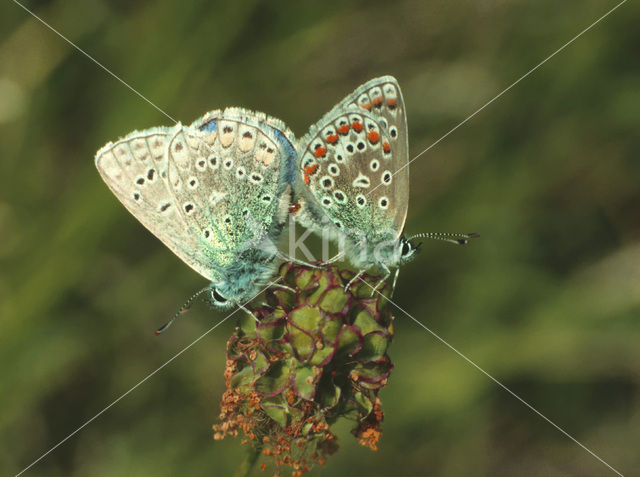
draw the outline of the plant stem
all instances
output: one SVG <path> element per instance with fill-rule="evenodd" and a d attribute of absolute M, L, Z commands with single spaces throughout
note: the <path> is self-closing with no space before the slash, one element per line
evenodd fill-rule
<path fill-rule="evenodd" d="M 236 470 L 233 477 L 247 477 L 256 463 L 261 453 L 261 447 L 250 447 L 244 457 L 238 468 Z"/>

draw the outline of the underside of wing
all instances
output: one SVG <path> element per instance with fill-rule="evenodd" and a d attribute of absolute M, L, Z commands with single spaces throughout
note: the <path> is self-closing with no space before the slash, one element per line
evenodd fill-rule
<path fill-rule="evenodd" d="M 190 127 L 157 128 L 133 133 L 118 141 L 106 145 L 96 154 L 96 165 L 104 180 L 116 196 L 137 219 L 188 265 L 209 280 L 219 279 L 227 267 L 249 249 L 255 254 L 263 253 L 264 238 L 275 239 L 280 232 L 290 204 L 290 191 L 295 173 L 295 151 L 292 145 L 292 135 L 281 122 L 258 113 L 234 108 L 220 112 L 210 113 Z"/>
<path fill-rule="evenodd" d="M 398 211 L 404 212 L 406 203 L 392 174 L 394 150 L 390 136 L 381 126 L 377 117 L 365 111 L 334 109 L 321 120 L 299 144 L 300 176 L 297 187 L 303 190 L 314 206 L 321 208 L 333 224 L 355 239 L 363 234 L 368 237 L 376 235 L 383 230 L 391 230 L 393 235 L 399 234 L 395 227 L 395 221 Z"/>
<path fill-rule="evenodd" d="M 185 128 L 173 138 L 169 147 L 170 162 L 169 181 L 179 204 L 192 219 L 197 236 L 206 243 L 206 249 L 216 264 L 226 266 L 247 250 L 263 252 L 264 239 L 276 240 L 285 219 L 290 201 L 290 183 L 294 174 L 292 153 L 296 154 L 289 141 L 284 142 L 264 120 L 266 116 L 233 107 L 222 112 L 210 113 L 189 128 Z"/>
<path fill-rule="evenodd" d="M 382 131 L 388 135 L 393 152 L 391 168 L 394 184 L 394 226 L 399 233 L 403 230 L 407 214 L 409 195 L 409 162 L 408 135 L 405 105 L 399 85 L 395 77 L 387 75 L 373 79 L 360 86 L 334 107 L 334 111 L 353 111 L 364 110 L 376 117 Z"/>
<path fill-rule="evenodd" d="M 210 280 L 214 274 L 208 259 L 200 246 L 198 239 L 192 232 L 189 222 L 178 208 L 174 195 L 168 183 L 169 165 L 167 149 L 170 139 L 183 127 L 179 125 L 172 128 L 155 128 L 139 132 L 134 132 L 122 139 L 108 144 L 98 151 L 95 159 L 96 167 L 106 184 L 127 209 L 151 232 L 181 259 L 196 271 Z"/>

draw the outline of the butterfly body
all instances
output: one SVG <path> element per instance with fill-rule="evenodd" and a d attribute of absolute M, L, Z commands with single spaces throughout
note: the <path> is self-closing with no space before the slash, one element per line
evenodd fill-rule
<path fill-rule="evenodd" d="M 177 125 L 169 128 L 155 128 L 130 134 L 118 141 L 106 145 L 96 154 L 96 165 L 102 177 L 116 196 L 135 217 L 186 263 L 210 281 L 210 301 L 217 307 L 224 308 L 245 302 L 255 296 L 275 270 L 275 248 L 272 241 L 278 238 L 285 222 L 291 198 L 291 187 L 295 178 L 293 136 L 279 120 L 238 108 L 209 112 L 190 126 Z"/>

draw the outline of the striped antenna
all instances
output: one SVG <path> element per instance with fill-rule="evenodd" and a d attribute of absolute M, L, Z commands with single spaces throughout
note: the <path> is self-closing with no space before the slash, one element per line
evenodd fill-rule
<path fill-rule="evenodd" d="M 158 335 L 166 331 L 179 316 L 185 313 L 189 310 L 196 298 L 202 294 L 210 289 L 208 286 L 197 292 L 193 295 L 185 302 L 171 319 L 171 320 L 156 330 L 154 334 Z"/>
<path fill-rule="evenodd" d="M 459 233 L 424 233 L 418 234 L 412 236 L 407 239 L 409 241 L 415 238 L 425 238 L 445 241 L 448 242 L 460 245 L 466 245 L 471 238 L 475 238 L 481 236 L 477 233 L 471 233 L 467 234 Z"/>

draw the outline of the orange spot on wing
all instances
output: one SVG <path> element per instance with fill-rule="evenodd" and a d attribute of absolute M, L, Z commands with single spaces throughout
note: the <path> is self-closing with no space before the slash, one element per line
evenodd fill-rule
<path fill-rule="evenodd" d="M 390 151 L 390 147 L 389 143 L 385 141 L 383 144 L 383 149 L 385 152 L 389 152 Z"/>
<path fill-rule="evenodd" d="M 380 136 L 378 132 L 371 130 L 368 134 L 368 138 L 370 142 L 374 144 L 378 142 L 380 138 Z"/>
<path fill-rule="evenodd" d="M 327 137 L 327 142 L 333 144 L 338 141 L 338 135 L 336 134 L 332 134 L 328 136 Z"/>
<path fill-rule="evenodd" d="M 320 146 L 316 148 L 314 152 L 315 157 L 321 157 L 325 155 L 327 151 L 326 147 Z"/>
<path fill-rule="evenodd" d="M 375 106 L 377 106 L 382 103 L 383 100 L 382 97 L 377 97 L 372 100 L 372 101 Z"/>
<path fill-rule="evenodd" d="M 361 108 L 368 110 L 372 109 L 371 108 L 371 104 L 369 103 L 365 103 L 367 104 L 363 104 L 362 103 Z"/>
<path fill-rule="evenodd" d="M 306 166 L 304 169 L 307 175 L 313 175 L 316 171 L 318 168 L 318 164 L 312 164 L 314 165 Z"/>
<path fill-rule="evenodd" d="M 341 125 L 341 126 L 337 128 L 338 133 L 343 134 L 347 134 L 350 128 L 351 127 L 347 124 L 343 125 Z"/>
<path fill-rule="evenodd" d="M 392 98 L 388 98 L 387 101 L 387 105 L 390 106 L 396 106 L 397 104 L 397 100 Z"/>
<path fill-rule="evenodd" d="M 352 124 L 353 129 L 357 132 L 361 132 L 364 127 L 360 122 L 356 120 Z"/>
<path fill-rule="evenodd" d="M 294 203 L 290 205 L 289 209 L 289 213 L 295 215 L 301 208 L 302 207 L 301 204 L 297 203 Z"/>
<path fill-rule="evenodd" d="M 309 185 L 310 181 L 310 179 L 308 175 L 304 172 L 303 173 L 303 177 L 306 184 Z"/>

